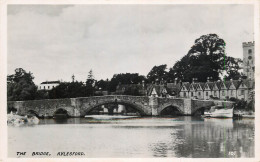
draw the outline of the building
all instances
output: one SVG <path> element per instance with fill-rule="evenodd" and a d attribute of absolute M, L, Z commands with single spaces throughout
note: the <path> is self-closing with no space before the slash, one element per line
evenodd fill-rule
<path fill-rule="evenodd" d="M 231 78 L 230 83 L 230 85 L 228 89 L 227 94 L 229 97 L 230 98 L 237 98 L 237 91 L 239 86 L 241 82 L 240 80 L 232 80 Z"/>
<path fill-rule="evenodd" d="M 214 84 L 215 86 L 214 82 L 210 81 L 210 76 L 209 78 L 208 76 L 207 81 L 204 85 L 203 94 L 203 99 L 210 99 L 211 96 L 214 97 Z M 216 95 L 215 97 L 217 97 Z M 219 89 L 218 90 L 219 92 Z"/>
<path fill-rule="evenodd" d="M 237 98 L 239 99 L 243 99 L 248 101 L 249 99 L 249 92 L 253 90 L 254 90 L 255 86 L 254 87 L 255 83 L 253 80 L 249 80 L 247 79 L 245 80 L 241 80 L 239 86 L 238 84 L 237 93 Z"/>
<path fill-rule="evenodd" d="M 220 98 L 220 92 L 221 86 L 221 82 L 219 79 L 216 83 L 215 81 L 212 89 L 214 99 L 215 98 Z"/>
<path fill-rule="evenodd" d="M 189 98 L 189 94 L 190 84 L 189 82 L 183 82 L 181 88 L 179 96 L 183 98 Z"/>
<path fill-rule="evenodd" d="M 197 83 L 195 78 L 193 78 L 193 81 L 190 85 L 188 95 L 190 98 L 197 98 L 197 89 L 199 85 L 199 83 Z"/>
<path fill-rule="evenodd" d="M 225 99 L 229 98 L 227 97 L 228 95 L 228 90 L 230 85 L 230 81 L 223 81 L 221 82 L 220 91 L 220 97 L 219 98 L 224 100 Z"/>
<path fill-rule="evenodd" d="M 256 43 L 252 42 L 244 42 L 243 45 L 243 71 L 244 75 L 246 75 L 248 79 L 250 79 L 248 78 L 254 79 L 255 63 L 255 51 L 254 44 Z"/>
<path fill-rule="evenodd" d="M 229 98 L 243 99 L 247 101 L 250 99 L 249 94 L 250 93 L 254 92 L 254 87 L 255 81 L 251 79 L 227 80 L 222 81 L 220 80 L 212 82 L 209 77 L 206 82 L 197 82 L 194 78 L 192 83 L 187 82 L 175 81 L 174 83 L 158 82 L 150 84 L 130 84 L 126 85 L 120 84 L 117 87 L 116 93 L 121 95 L 128 94 L 125 92 L 139 92 L 139 95 L 145 96 L 162 97 L 192 98 L 193 99 L 207 100 L 211 99 L 222 100 L 231 99 Z"/>
<path fill-rule="evenodd" d="M 49 90 L 53 89 L 53 88 L 58 86 L 60 83 L 60 81 L 45 81 L 47 82 L 43 82 L 38 86 L 38 90 Z"/>
<path fill-rule="evenodd" d="M 170 93 L 168 90 L 168 89 L 165 85 L 161 84 L 154 84 L 150 86 L 149 87 L 147 90 L 147 96 L 160 97 L 168 97 Z"/>

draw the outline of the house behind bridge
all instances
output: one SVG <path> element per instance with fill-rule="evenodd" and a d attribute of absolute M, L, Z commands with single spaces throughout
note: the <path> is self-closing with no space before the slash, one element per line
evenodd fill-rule
<path fill-rule="evenodd" d="M 122 95 L 132 95 L 128 93 L 133 93 L 135 92 L 141 96 L 152 96 L 156 97 L 177 98 L 188 98 L 205 100 L 214 99 L 218 99 L 222 100 L 230 98 L 243 99 L 249 101 L 249 93 L 255 89 L 255 81 L 250 79 L 246 79 L 232 80 L 233 79 L 223 81 L 223 80 L 213 81 L 212 82 L 208 76 L 207 82 L 197 82 L 197 78 L 193 78 L 193 82 L 180 82 L 182 81 L 177 82 L 177 78 L 174 83 L 168 83 L 164 81 L 147 84 L 143 82 L 139 84 L 118 84 L 115 94 Z"/>

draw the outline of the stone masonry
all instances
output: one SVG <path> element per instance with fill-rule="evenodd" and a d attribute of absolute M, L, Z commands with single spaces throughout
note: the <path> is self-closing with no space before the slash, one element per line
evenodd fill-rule
<path fill-rule="evenodd" d="M 92 110 L 101 106 L 105 104 L 114 103 L 131 106 L 138 111 L 141 115 L 146 116 L 156 116 L 161 114 L 164 109 L 169 107 L 176 108 L 184 115 L 190 115 L 194 114 L 198 110 L 204 108 L 208 108 L 213 105 L 225 105 L 229 106 L 233 104 L 232 102 L 224 101 L 198 100 L 178 98 L 165 98 L 142 96 L 136 96 L 114 95 L 107 96 L 103 96 L 85 97 L 78 98 L 56 99 L 39 100 L 23 101 L 10 101 L 7 103 L 8 108 L 16 108 L 19 115 L 25 115 L 31 113 L 33 113 L 41 117 L 54 116 L 56 112 L 60 109 L 66 110 L 68 115 L 72 117 L 77 117 L 84 116 Z"/>

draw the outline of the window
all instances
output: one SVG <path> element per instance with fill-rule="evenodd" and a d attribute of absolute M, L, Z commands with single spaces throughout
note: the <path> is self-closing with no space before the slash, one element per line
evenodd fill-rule
<path fill-rule="evenodd" d="M 48 88 L 49 90 L 49 85 Z"/>
<path fill-rule="evenodd" d="M 54 87 L 55 86 L 51 87 L 54 88 Z"/>
<path fill-rule="evenodd" d="M 45 85 L 44 88 L 45 90 Z"/>
<path fill-rule="evenodd" d="M 193 96 L 193 92 L 191 92 L 191 96 Z"/>
<path fill-rule="evenodd" d="M 206 92 L 206 96 L 208 96 L 208 92 Z"/>
<path fill-rule="evenodd" d="M 199 91 L 198 93 L 199 97 L 201 94 Z"/>
<path fill-rule="evenodd" d="M 225 96 L 225 91 L 222 91 L 222 96 Z"/>
<path fill-rule="evenodd" d="M 184 92 L 184 97 L 186 97 L 186 92 Z"/>
<path fill-rule="evenodd" d="M 244 93 L 244 90 L 241 90 L 241 95 L 244 95 L 245 91 Z"/>
<path fill-rule="evenodd" d="M 233 90 L 231 90 L 231 96 L 233 96 Z"/>
<path fill-rule="evenodd" d="M 248 52 L 248 54 L 252 54 L 252 49 L 249 49 Z"/>
<path fill-rule="evenodd" d="M 217 96 L 217 91 L 214 91 L 214 96 Z"/>

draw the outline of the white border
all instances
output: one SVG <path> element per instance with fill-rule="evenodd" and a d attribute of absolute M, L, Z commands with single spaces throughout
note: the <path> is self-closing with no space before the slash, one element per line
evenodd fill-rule
<path fill-rule="evenodd" d="M 260 161 L 260 133 L 259 129 L 260 123 L 259 117 L 260 113 L 259 107 L 260 103 L 260 100 L 256 100 L 256 107 L 255 114 L 256 112 L 255 125 L 255 158 L 218 158 L 214 159 L 200 158 L 107 158 L 109 159 L 101 158 L 76 158 L 78 159 L 68 158 L 64 159 L 58 158 L 44 158 L 40 159 L 34 158 L 25 158 L 21 159 L 17 158 L 7 158 L 7 134 L 6 113 L 7 95 L 6 87 L 7 65 L 7 5 L 10 4 L 72 4 L 141 4 L 205 4 L 250 4 L 254 5 L 254 17 L 255 59 L 255 77 L 256 81 L 255 90 L 256 99 L 260 98 L 260 85 L 258 85 L 260 76 L 260 72 L 259 39 L 259 14 L 260 0 L 94 0 L 56 0 L 58 1 L 49 0 L 0 0 L 0 10 L 1 14 L 0 21 L 0 84 L 0 162 L 3 161 L 45 161 L 64 161 L 68 162 L 73 161 L 89 161 L 93 162 L 102 161 L 114 161 L 112 162 L 122 161 L 126 162 L 131 161 L 139 162 L 140 161 L 152 161 L 150 162 L 165 161 L 169 162 L 176 161 L 234 161 L 238 162 L 251 161 Z"/>

